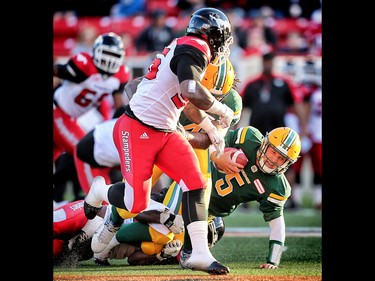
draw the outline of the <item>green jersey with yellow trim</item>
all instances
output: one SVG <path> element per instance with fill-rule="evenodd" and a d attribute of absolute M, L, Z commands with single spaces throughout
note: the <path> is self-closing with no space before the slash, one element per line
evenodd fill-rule
<path fill-rule="evenodd" d="M 232 88 L 224 97 L 220 102 L 226 105 L 233 110 L 234 114 L 234 118 L 233 118 L 230 126 L 232 127 L 236 125 L 239 121 L 241 116 L 241 113 L 243 108 L 242 103 L 242 99 L 240 95 L 236 90 Z M 196 124 L 191 122 L 184 114 L 182 111 L 179 121 L 183 126 L 184 126 L 185 130 L 193 132 L 199 132 L 201 128 Z M 217 120 L 219 120 L 219 116 L 211 114 L 209 114 Z"/>
<path fill-rule="evenodd" d="M 243 170 L 239 173 L 229 175 L 219 172 L 212 164 L 212 190 L 209 207 L 209 213 L 213 215 L 222 217 L 230 215 L 239 205 L 246 202 L 255 201 L 259 202 L 259 208 L 262 212 L 265 221 L 269 221 L 281 216 L 283 212 L 285 202 L 291 194 L 291 187 L 284 174 L 278 175 L 271 175 L 263 173 L 256 165 L 256 155 L 263 139 L 263 136 L 258 129 L 251 126 L 239 128 L 235 130 L 229 130 L 225 138 L 225 146 L 239 148 L 245 153 L 249 161 Z"/>

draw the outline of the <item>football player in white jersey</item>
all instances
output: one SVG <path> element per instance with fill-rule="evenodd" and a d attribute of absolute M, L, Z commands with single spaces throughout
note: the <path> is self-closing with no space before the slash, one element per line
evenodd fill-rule
<path fill-rule="evenodd" d="M 117 108 L 123 104 L 122 98 L 122 94 L 125 84 L 130 80 L 131 76 L 130 70 L 124 64 L 125 51 L 121 37 L 114 33 L 106 33 L 99 36 L 94 43 L 93 48 L 93 54 L 85 53 L 79 53 L 71 57 L 66 64 L 55 64 L 53 67 L 53 75 L 58 78 L 62 79 L 62 84 L 55 89 L 53 97 L 53 121 L 54 161 L 64 151 L 73 155 L 75 147 L 78 142 L 86 133 L 83 129 L 77 122 L 77 118 L 86 113 L 94 107 L 99 107 L 108 95 L 112 95 L 114 100 L 114 106 Z"/>
<path fill-rule="evenodd" d="M 186 29 L 186 35 L 175 39 L 161 53 L 157 54 L 147 73 L 138 86 L 136 92 L 126 107 L 124 114 L 119 117 L 115 124 L 113 138 L 120 157 L 122 175 L 126 181 L 108 185 L 103 181 L 94 181 L 85 200 L 84 208 L 87 218 L 93 219 L 100 208 L 102 202 L 105 201 L 117 207 L 125 209 L 134 214 L 141 212 L 148 207 L 150 199 L 152 175 L 154 164 L 172 179 L 181 185 L 183 191 L 182 200 L 182 217 L 189 234 L 192 246 L 192 252 L 184 267 L 213 274 L 228 274 L 230 269 L 216 260 L 208 249 L 207 234 L 207 217 L 204 197 L 206 185 L 206 180 L 200 170 L 198 159 L 187 139 L 177 131 L 177 125 L 182 109 L 191 121 L 199 125 L 208 135 L 211 142 L 216 148 L 219 155 L 224 151 L 224 139 L 206 113 L 219 115 L 223 128 L 229 127 L 234 115 L 233 110 L 218 101 L 200 82 L 209 63 L 220 64 L 225 63 L 230 54 L 229 47 L 233 40 L 229 19 L 223 12 L 215 8 L 201 8 L 193 13 Z M 103 250 L 120 227 L 110 223 L 102 230 L 112 235 L 101 235 L 107 239 L 101 241 Z M 174 224 L 172 220 L 165 224 Z"/>
<path fill-rule="evenodd" d="M 103 121 L 95 125 L 94 129 L 89 132 L 81 139 L 77 145 L 75 160 L 79 159 L 84 161 L 84 165 L 76 164 L 77 172 L 83 190 L 87 195 L 92 180 L 97 176 L 103 176 L 107 183 L 114 183 L 123 179 L 120 170 L 120 158 L 113 140 L 112 134 L 113 128 L 117 118 L 124 112 L 118 108 L 113 119 Z M 203 85 L 223 103 L 227 105 L 235 112 L 231 126 L 234 126 L 240 118 L 242 101 L 240 96 L 237 91 L 231 88 L 236 84 L 234 70 L 229 58 L 228 61 L 220 66 L 209 65 L 206 70 L 202 81 Z M 181 125 L 186 126 L 185 129 L 181 126 L 181 130 L 186 130 L 184 133 L 195 150 L 199 158 L 201 168 L 207 166 L 208 153 L 202 152 L 210 145 L 210 141 L 195 132 L 199 132 L 200 128 L 196 125 L 194 126 L 191 122 L 186 120 L 184 113 L 180 118 Z M 128 103 L 142 78 L 141 76 L 128 82 L 125 87 L 124 96 L 125 103 Z M 152 186 L 156 183 L 160 184 L 158 180 L 162 173 L 159 168 L 154 167 Z M 207 175 L 207 171 L 201 171 Z M 209 193 L 210 188 L 206 189 Z"/>

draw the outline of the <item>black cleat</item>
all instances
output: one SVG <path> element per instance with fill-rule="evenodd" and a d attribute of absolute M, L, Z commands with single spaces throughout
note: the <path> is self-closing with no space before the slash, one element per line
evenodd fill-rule
<path fill-rule="evenodd" d="M 98 214 L 102 207 L 95 207 L 89 204 L 84 201 L 84 211 L 86 218 L 90 220 L 94 219 L 97 214 Z"/>
<path fill-rule="evenodd" d="M 210 266 L 207 267 L 202 265 L 189 263 L 189 259 L 191 255 L 191 251 L 186 251 L 185 253 L 183 249 L 180 253 L 180 265 L 181 269 L 190 269 L 196 271 L 203 271 L 213 275 L 225 275 L 229 273 L 230 269 L 217 261 L 212 262 Z"/>
<path fill-rule="evenodd" d="M 100 266 L 110 266 L 110 264 L 107 259 L 105 260 L 101 260 L 98 258 L 94 258 L 94 261 L 95 265 Z"/>
<path fill-rule="evenodd" d="M 225 275 L 229 273 L 230 271 L 231 270 L 227 267 L 223 265 L 217 261 L 215 261 L 207 268 L 207 272 L 210 274 L 215 275 Z"/>

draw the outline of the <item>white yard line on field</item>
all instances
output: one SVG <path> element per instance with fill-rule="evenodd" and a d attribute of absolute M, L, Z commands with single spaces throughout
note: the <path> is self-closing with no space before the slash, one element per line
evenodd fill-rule
<path fill-rule="evenodd" d="M 225 227 L 225 236 L 228 237 L 265 237 L 269 235 L 269 228 L 263 227 Z M 321 227 L 286 227 L 286 236 L 293 237 L 322 237 L 322 231 Z"/>

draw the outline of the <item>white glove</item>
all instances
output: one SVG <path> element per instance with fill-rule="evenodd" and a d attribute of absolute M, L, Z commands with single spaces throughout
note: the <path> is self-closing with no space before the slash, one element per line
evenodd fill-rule
<path fill-rule="evenodd" d="M 163 249 L 162 250 L 157 256 L 159 260 L 176 257 L 181 249 L 183 244 L 181 244 L 183 243 L 179 240 L 176 239 L 164 245 Z"/>
<path fill-rule="evenodd" d="M 220 116 L 220 118 L 219 120 L 223 128 L 225 128 L 229 127 L 234 117 L 234 113 L 232 109 L 231 109 L 226 105 L 216 100 L 215 100 L 210 109 L 206 110 L 206 112 L 212 113 Z"/>
<path fill-rule="evenodd" d="M 231 127 L 230 126 L 230 125 L 234 117 L 234 113 L 232 109 L 231 109 L 226 105 L 224 105 L 226 110 L 224 113 L 225 114 L 220 115 L 220 119 L 219 120 L 223 128 Z"/>
<path fill-rule="evenodd" d="M 175 234 L 177 234 L 181 233 L 184 229 L 184 223 L 181 215 L 176 215 L 173 213 L 168 209 L 165 210 L 165 211 L 160 214 L 160 223 L 163 224 Z"/>
<path fill-rule="evenodd" d="M 225 142 L 223 137 L 222 136 L 215 127 L 206 133 L 208 134 L 208 135 L 211 141 L 217 152 L 217 157 L 220 157 L 224 152 Z"/>
<path fill-rule="evenodd" d="M 224 149 L 225 145 L 224 137 L 220 134 L 218 130 L 212 123 L 208 115 L 205 115 L 207 116 L 203 118 L 202 122 L 197 125 L 202 128 L 208 135 L 210 139 L 210 140 L 218 154 L 218 157 L 222 154 L 224 153 Z"/>

